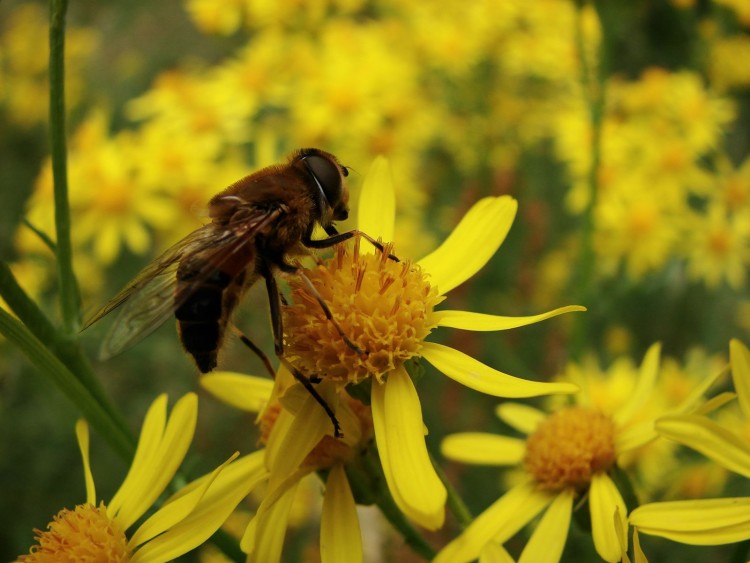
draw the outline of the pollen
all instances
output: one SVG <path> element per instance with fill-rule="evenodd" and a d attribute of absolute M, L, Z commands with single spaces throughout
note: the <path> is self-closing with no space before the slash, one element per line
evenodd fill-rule
<path fill-rule="evenodd" d="M 607 471 L 614 465 L 616 458 L 614 442 L 615 425 L 611 418 L 598 411 L 582 407 L 570 407 L 557 412 L 546 419 L 527 440 L 524 461 L 525 468 L 535 479 L 542 489 L 558 491 L 571 487 L 582 491 L 589 485 L 594 474 Z"/>
<path fill-rule="evenodd" d="M 284 315 L 286 352 L 290 360 L 304 373 L 346 384 L 359 382 L 371 375 L 382 383 L 386 374 L 407 360 L 420 354 L 424 339 L 436 326 L 433 309 L 442 299 L 435 287 L 431 286 L 419 266 L 391 259 L 392 245 L 386 245 L 384 252 L 361 253 L 358 238 L 351 251 L 344 245 L 337 246 L 335 256 L 314 269 L 305 272 L 323 301 L 331 311 L 332 319 L 327 318 L 320 303 L 301 279 L 290 279 L 293 303 L 285 308 Z"/>
<path fill-rule="evenodd" d="M 63 509 L 54 518 L 45 531 L 35 530 L 37 545 L 32 546 L 29 554 L 19 557 L 18 561 L 25 563 L 70 563 L 82 561 L 99 562 L 127 562 L 131 555 L 127 546 L 128 541 L 123 530 L 107 515 L 104 503 L 98 507 L 88 504 L 79 505 L 73 510 Z"/>

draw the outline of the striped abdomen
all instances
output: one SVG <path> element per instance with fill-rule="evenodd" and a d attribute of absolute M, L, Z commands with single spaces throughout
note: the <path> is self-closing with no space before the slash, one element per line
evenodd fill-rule
<path fill-rule="evenodd" d="M 194 359 L 200 371 L 206 373 L 214 369 L 217 363 L 217 354 L 223 340 L 224 332 L 231 313 L 238 301 L 243 285 L 245 276 L 243 270 L 234 276 L 218 270 L 194 288 L 194 281 L 203 266 L 192 261 L 189 265 L 180 265 L 177 271 L 177 289 L 175 299 L 180 299 L 180 291 L 190 291 L 190 295 L 175 311 L 179 329 L 180 338 L 185 349 Z"/>

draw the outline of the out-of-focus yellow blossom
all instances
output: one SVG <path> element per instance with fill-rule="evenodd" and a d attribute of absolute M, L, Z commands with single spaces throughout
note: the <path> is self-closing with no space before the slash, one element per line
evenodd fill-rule
<path fill-rule="evenodd" d="M 721 90 L 726 90 L 737 87 L 744 88 L 750 87 L 750 67 L 747 63 L 750 58 L 750 37 L 743 35 L 736 35 L 728 37 L 719 37 L 711 42 L 710 49 L 709 71 L 712 85 Z"/>
<path fill-rule="evenodd" d="M 161 127 L 165 129 L 166 134 L 173 135 L 173 143 L 187 136 L 196 137 L 193 141 L 203 144 L 203 149 L 216 155 L 227 142 L 240 143 L 249 137 L 245 96 L 251 96 L 251 92 L 238 91 L 217 87 L 216 81 L 208 79 L 210 75 L 209 71 L 197 70 L 190 72 L 172 70 L 163 73 L 158 77 L 153 87 L 145 94 L 129 102 L 127 108 L 128 116 L 135 120 L 156 119 Z"/>
<path fill-rule="evenodd" d="M 724 280 L 735 289 L 739 289 L 745 285 L 747 267 L 750 263 L 750 216 L 746 214 L 738 215 L 729 213 L 727 207 L 721 202 L 715 201 L 710 203 L 705 213 L 689 213 L 686 218 L 688 238 L 685 242 L 687 259 L 688 274 L 693 278 L 705 282 L 708 287 L 715 287 Z"/>
<path fill-rule="evenodd" d="M 437 555 L 436 562 L 468 561 L 476 557 L 489 541 L 505 542 L 540 512 L 546 510 L 521 555 L 521 561 L 559 561 L 567 538 L 574 500 L 587 492 L 591 515 L 593 541 L 598 555 L 608 561 L 619 561 L 622 552 L 620 528 L 625 528 L 626 506 L 609 473 L 625 456 L 655 439 L 654 419 L 664 413 L 647 408 L 657 381 L 660 347 L 654 344 L 646 354 L 635 382 L 619 389 L 631 388 L 626 396 L 611 387 L 606 395 L 599 393 L 597 381 L 604 381 L 595 374 L 590 382 L 586 368 L 569 371 L 570 379 L 581 386 L 582 394 L 574 397 L 576 405 L 557 407 L 551 415 L 526 405 L 506 403 L 497 408 L 498 415 L 507 423 L 527 436 L 526 440 L 480 433 L 466 433 L 447 436 L 442 445 L 443 454 L 452 459 L 469 463 L 504 466 L 523 465 L 527 477 L 488 508 Z M 687 398 L 670 410 L 682 413 L 699 401 L 702 394 L 714 379 L 713 375 L 703 381 Z"/>
<path fill-rule="evenodd" d="M 665 263 L 680 240 L 682 218 L 679 212 L 660 197 L 660 192 L 652 193 L 645 184 L 631 184 L 629 192 L 622 191 L 617 197 L 608 197 L 597 204 L 595 216 L 597 227 L 594 243 L 594 247 L 600 258 L 599 267 L 607 274 L 614 274 L 623 261 L 627 272 L 635 278 L 660 267 Z"/>
<path fill-rule="evenodd" d="M 710 185 L 713 189 L 710 194 L 720 197 L 724 202 L 728 211 L 735 213 L 741 213 L 750 214 L 750 156 L 735 168 L 726 156 L 720 155 L 716 161 L 716 174 L 711 178 L 714 182 Z M 719 188 L 717 195 L 715 188 Z"/>
<path fill-rule="evenodd" d="M 101 264 L 108 264 L 117 258 L 124 247 L 137 254 L 142 254 L 150 250 L 153 230 L 170 228 L 176 217 L 175 209 L 164 190 L 142 183 L 138 162 L 132 156 L 138 145 L 137 137 L 125 131 L 111 138 L 107 131 L 109 123 L 106 113 L 99 111 L 93 113 L 71 139 L 68 165 L 70 206 L 72 217 L 71 233 L 74 244 L 78 249 L 90 249 Z M 28 216 L 32 224 L 50 236 L 54 237 L 52 179 L 50 166 L 48 161 L 39 178 L 29 205 Z M 26 248 L 40 244 L 33 235 L 22 229 L 19 233 L 19 245 Z"/>
<path fill-rule="evenodd" d="M 0 25 L 0 109 L 11 123 L 26 127 L 45 122 L 49 113 L 49 89 L 47 77 L 47 66 L 49 61 L 48 36 L 49 15 L 47 11 L 38 3 L 20 3 L 6 14 Z M 65 65 L 67 70 L 65 88 L 67 108 L 76 108 L 82 99 L 84 86 L 81 76 L 81 69 L 87 58 L 98 49 L 99 37 L 95 30 L 70 25 L 66 31 Z"/>
<path fill-rule="evenodd" d="M 637 277 L 659 268 L 671 257 L 685 255 L 681 243 L 691 228 L 686 220 L 689 198 L 696 194 L 704 194 L 711 180 L 699 165 L 700 160 L 717 147 L 724 129 L 734 117 L 732 105 L 706 88 L 697 74 L 688 72 L 671 73 L 661 69 L 649 69 L 636 81 L 628 82 L 613 77 L 606 85 L 607 94 L 601 139 L 601 161 L 599 170 L 595 214 L 595 248 L 603 271 L 611 276 L 622 263 L 630 275 Z M 568 111 L 559 111 L 556 145 L 559 155 L 568 165 L 573 187 L 567 196 L 571 211 L 582 212 L 590 200 L 588 177 L 591 164 L 591 147 L 587 144 L 591 135 L 586 106 L 580 101 L 569 104 Z"/>
<path fill-rule="evenodd" d="M 660 536 L 682 543 L 693 545 L 716 545 L 740 542 L 750 538 L 750 498 L 738 497 L 650 503 L 633 510 L 629 522 L 642 533 Z M 663 417 L 656 422 L 656 429 L 661 435 L 696 450 L 722 466 L 744 477 L 750 477 L 750 446 L 748 442 L 747 421 L 750 416 L 750 352 L 745 345 L 733 339 L 730 343 L 730 361 L 733 379 L 739 405 L 745 424 L 738 430 L 735 424 L 729 427 L 711 419 L 703 412 Z"/>
<path fill-rule="evenodd" d="M 186 0 L 185 5 L 190 16 L 200 30 L 206 33 L 211 33 L 223 35 L 230 35 L 237 31 L 242 23 L 243 17 L 242 9 L 245 2 L 244 0 Z"/>
<path fill-rule="evenodd" d="M 750 5 L 744 0 L 716 0 L 716 3 L 724 6 L 734 11 L 739 21 L 743 26 L 750 27 Z"/>

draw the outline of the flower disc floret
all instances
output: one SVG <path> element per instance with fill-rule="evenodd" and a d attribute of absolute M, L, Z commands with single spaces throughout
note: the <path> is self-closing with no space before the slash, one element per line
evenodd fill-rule
<path fill-rule="evenodd" d="M 99 507 L 89 504 L 78 505 L 74 510 L 62 509 L 48 526 L 46 531 L 35 530 L 37 544 L 31 548 L 30 554 L 20 557 L 18 561 L 26 563 L 63 563 L 79 561 L 91 561 L 126 562 L 131 558 L 125 533 L 114 519 L 108 517 L 106 507 L 102 502 Z"/>
<path fill-rule="evenodd" d="M 352 343 L 364 353 L 358 353 L 339 335 L 335 324 L 327 319 L 321 307 L 302 279 L 290 279 L 294 304 L 285 308 L 286 352 L 295 365 L 305 373 L 344 383 L 359 382 L 372 374 L 382 383 L 384 375 L 398 367 L 407 360 L 420 354 L 424 340 L 437 325 L 432 309 L 443 299 L 418 265 L 389 259 L 392 247 L 388 244 L 384 251 L 368 254 L 361 253 L 357 242 L 351 252 L 343 244 L 337 247 L 335 256 L 306 274 L 330 310 L 335 321 Z"/>
<path fill-rule="evenodd" d="M 534 433 L 530 435 L 526 443 L 526 451 L 523 462 L 526 469 L 535 479 L 541 488 L 553 491 L 560 491 L 570 487 L 581 489 L 588 487 L 594 474 L 608 471 L 614 464 L 616 459 L 614 438 L 615 434 L 615 425 L 610 417 L 598 411 L 583 407 L 575 406 L 556 412 L 540 424 Z"/>

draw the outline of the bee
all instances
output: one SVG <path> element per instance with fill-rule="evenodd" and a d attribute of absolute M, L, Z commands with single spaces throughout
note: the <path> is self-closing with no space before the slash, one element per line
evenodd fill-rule
<path fill-rule="evenodd" d="M 285 164 L 266 167 L 239 180 L 212 198 L 208 204 L 210 222 L 194 231 L 168 249 L 143 270 L 112 299 L 84 323 L 83 330 L 118 309 L 118 315 L 102 344 L 99 358 L 107 359 L 132 346 L 174 316 L 182 345 L 202 373 L 211 372 L 217 365 L 217 357 L 233 312 L 246 291 L 260 279 L 264 280 L 268 296 L 275 353 L 280 360 L 319 402 L 333 422 L 335 435 L 340 436 L 339 425 L 332 410 L 311 384 L 317 380 L 300 373 L 284 356 L 281 308 L 282 300 L 275 276 L 279 272 L 306 277 L 294 259 L 318 249 L 331 247 L 356 236 L 364 238 L 383 252 L 382 244 L 360 230 L 338 233 L 333 222 L 347 219 L 349 195 L 345 180 L 349 170 L 333 155 L 320 149 L 308 148 L 293 152 Z M 365 354 L 349 340 L 334 320 L 324 300 L 317 294 L 318 302 L 345 342 L 358 353 Z M 269 371 L 275 373 L 266 355 L 240 332 L 240 339 L 260 356 Z M 312 239 L 316 225 L 321 226 L 328 236 L 322 239 Z"/>

